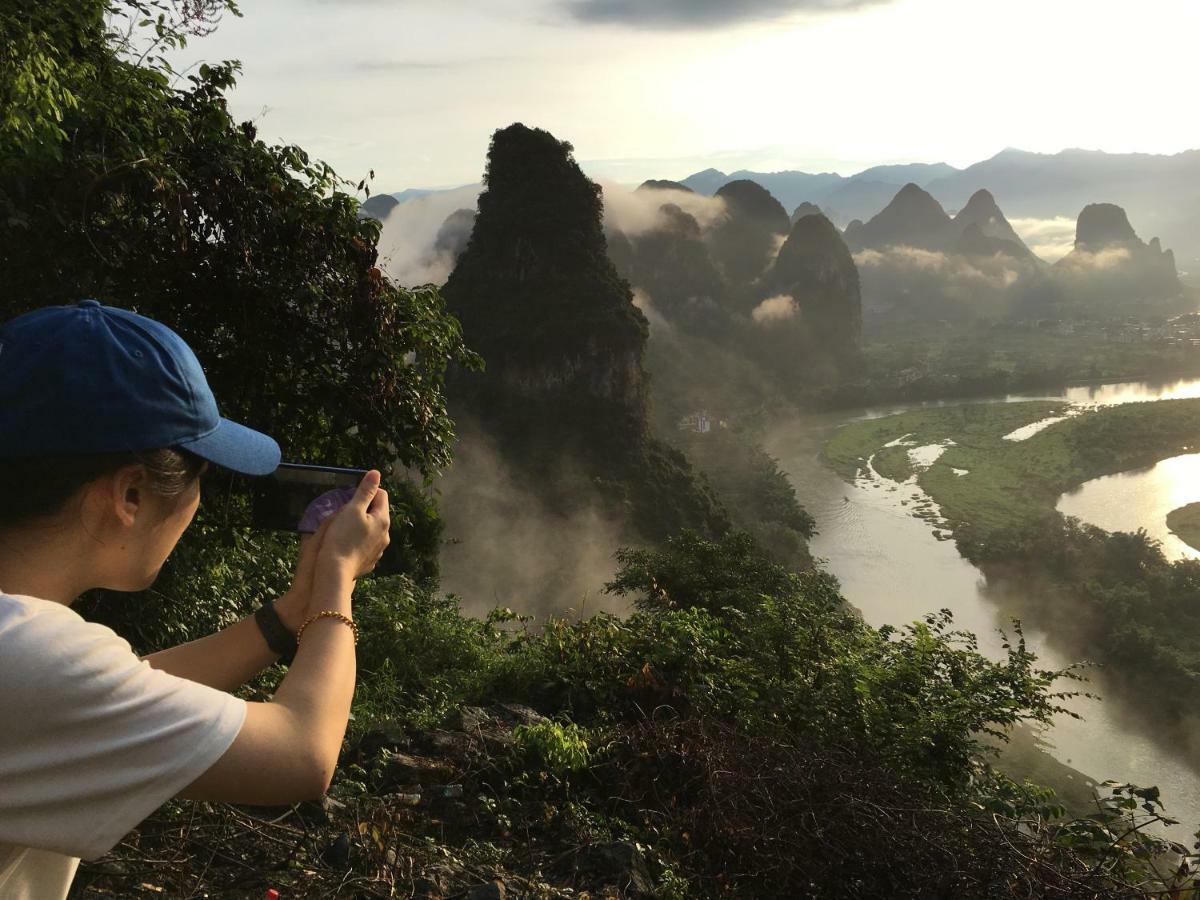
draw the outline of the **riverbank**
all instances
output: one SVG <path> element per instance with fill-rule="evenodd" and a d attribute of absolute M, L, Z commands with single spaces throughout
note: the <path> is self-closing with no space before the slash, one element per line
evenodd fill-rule
<path fill-rule="evenodd" d="M 1007 582 L 1006 597 L 1031 621 L 1109 666 L 1109 684 L 1177 722 L 1200 696 L 1200 584 L 1193 566 L 1170 563 L 1145 536 L 1108 533 L 1065 520 L 1054 507 L 1061 494 L 1091 479 L 1141 467 L 1194 449 L 1200 441 L 1200 401 L 1190 399 L 1128 404 L 1085 411 L 1048 426 L 1024 440 L 1005 440 L 1018 427 L 1065 414 L 1065 404 L 1041 402 L 972 405 L 927 409 L 849 424 L 838 431 L 824 448 L 825 459 L 845 478 L 867 469 L 879 478 L 906 474 L 901 466 L 867 467 L 889 444 L 945 448 L 929 464 L 912 466 L 911 482 L 935 502 L 937 521 L 952 534 L 963 557 L 982 567 L 991 582 Z"/>
<path fill-rule="evenodd" d="M 1169 512 L 1166 518 L 1167 526 L 1182 540 L 1194 549 L 1200 550 L 1200 503 L 1192 503 Z"/>

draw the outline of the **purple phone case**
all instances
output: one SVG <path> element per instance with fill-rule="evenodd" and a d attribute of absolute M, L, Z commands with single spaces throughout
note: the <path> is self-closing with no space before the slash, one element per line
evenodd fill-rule
<path fill-rule="evenodd" d="M 320 495 L 310 503 L 300 521 L 297 530 L 302 533 L 313 533 L 317 531 L 323 521 L 334 514 L 346 504 L 355 494 L 355 488 L 341 488 L 328 491 Z"/>

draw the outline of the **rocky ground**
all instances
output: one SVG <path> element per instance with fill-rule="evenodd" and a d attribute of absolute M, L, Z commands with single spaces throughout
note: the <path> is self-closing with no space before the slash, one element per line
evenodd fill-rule
<path fill-rule="evenodd" d="M 274 887 L 282 897 L 404 897 L 494 900 L 523 897 L 647 897 L 657 890 L 644 847 L 608 832 L 569 798 L 569 788 L 548 774 L 522 772 L 513 730 L 548 721 L 527 706 L 504 704 L 487 708 L 463 707 L 438 729 L 417 732 L 385 724 L 366 733 L 345 755 L 335 785 L 324 801 L 287 808 L 252 808 L 200 803 L 171 804 L 159 811 L 103 859 L 82 864 L 71 897 L 257 897 Z M 526 800 L 532 794 L 554 799 Z"/>

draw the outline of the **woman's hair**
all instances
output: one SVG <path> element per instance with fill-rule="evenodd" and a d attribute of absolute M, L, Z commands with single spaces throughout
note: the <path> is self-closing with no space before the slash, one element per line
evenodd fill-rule
<path fill-rule="evenodd" d="M 128 465 L 142 464 L 147 473 L 150 490 L 160 497 L 169 498 L 183 494 L 200 475 L 204 468 L 204 460 L 188 451 L 175 448 L 84 455 L 56 455 L 0 459 L 0 530 L 56 515 L 79 490 L 92 481 Z"/>

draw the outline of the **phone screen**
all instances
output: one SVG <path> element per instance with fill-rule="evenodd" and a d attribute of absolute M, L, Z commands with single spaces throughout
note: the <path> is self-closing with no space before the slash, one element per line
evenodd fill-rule
<path fill-rule="evenodd" d="M 272 475 L 253 480 L 251 488 L 253 496 L 252 509 L 253 525 L 259 528 L 287 531 L 313 531 L 321 513 L 327 514 L 352 493 L 368 470 L 329 467 L 282 463 Z M 309 506 L 322 497 L 322 509 L 309 511 Z M 338 490 L 347 492 L 341 497 L 329 493 Z"/>

